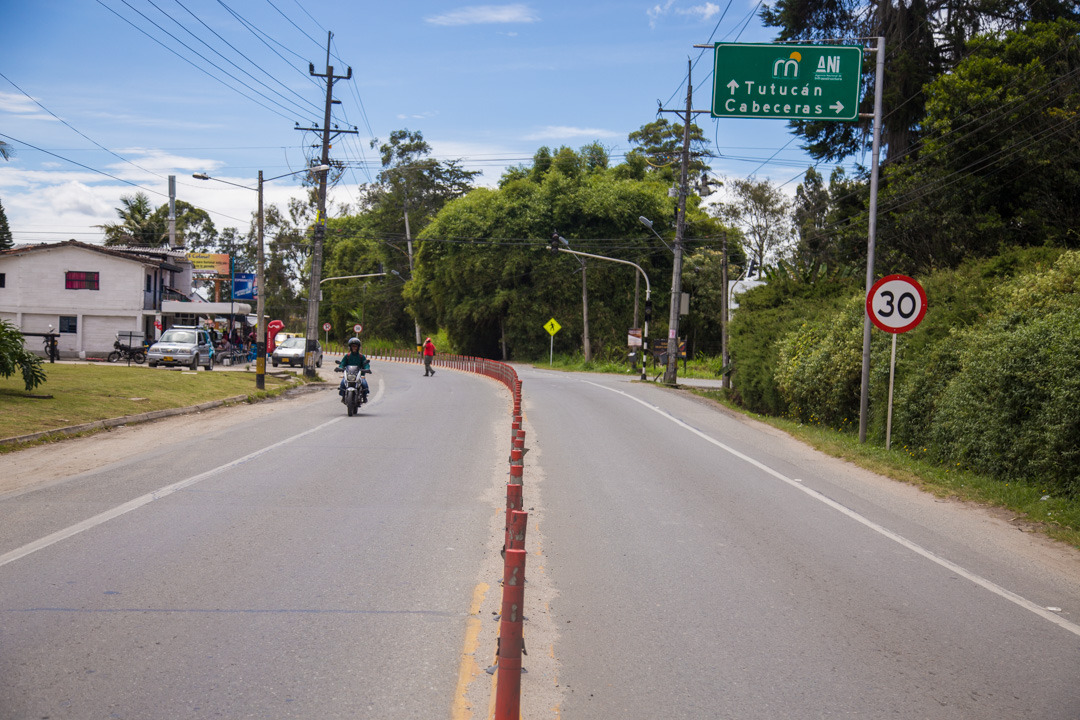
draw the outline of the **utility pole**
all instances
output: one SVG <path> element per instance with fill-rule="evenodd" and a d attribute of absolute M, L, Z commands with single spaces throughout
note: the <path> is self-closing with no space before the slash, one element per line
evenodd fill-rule
<path fill-rule="evenodd" d="M 885 38 L 882 36 L 877 38 L 875 50 L 876 58 L 875 94 L 873 119 L 872 158 L 869 206 L 867 263 L 866 276 L 866 291 L 868 295 L 873 286 L 877 220 L 877 201 L 879 178 L 881 131 L 883 118 L 883 92 L 885 49 Z M 861 374 L 859 442 L 865 444 L 868 428 L 869 386 L 871 351 L 871 322 L 869 314 L 864 314 L 863 350 Z"/>
<path fill-rule="evenodd" d="M 664 384 L 675 385 L 677 382 L 677 365 L 679 344 L 678 339 L 679 317 L 682 296 L 681 285 L 681 278 L 683 255 L 683 240 L 685 232 L 685 217 L 689 163 L 690 129 L 692 118 L 692 82 L 690 74 L 692 70 L 692 63 L 688 61 L 687 91 L 683 133 L 683 147 L 681 156 L 676 225 L 676 234 L 674 244 L 674 255 L 667 350 L 667 365 L 664 375 Z"/>
<path fill-rule="evenodd" d="M 404 188 L 404 218 L 406 234 L 408 256 L 410 279 L 412 279 L 414 271 L 413 250 L 408 211 L 408 187 L 406 182 Z M 418 322 L 414 317 L 414 328 L 416 350 L 418 354 L 422 351 L 421 334 L 421 330 Z"/>
<path fill-rule="evenodd" d="M 729 358 L 728 343 L 729 328 L 728 285 L 728 233 L 724 229 L 723 236 L 723 245 L 722 268 L 721 276 L 723 292 L 721 300 L 721 339 L 722 371 L 722 388 L 730 388 L 730 381 L 728 371 Z"/>
<path fill-rule="evenodd" d="M 319 181 L 317 215 L 314 231 L 311 276 L 305 337 L 306 343 L 304 362 L 304 376 L 311 378 L 316 377 L 315 362 L 315 351 L 317 346 L 319 301 L 322 264 L 323 245 L 326 227 L 326 194 L 328 173 L 321 173 Z M 309 74 L 314 77 L 324 77 L 327 81 L 326 97 L 323 127 L 295 128 L 306 131 L 322 132 L 322 144 L 321 165 L 330 165 L 329 157 L 330 141 L 339 134 L 358 134 L 355 128 L 350 130 L 330 129 L 332 105 L 341 102 L 333 100 L 333 84 L 336 79 L 351 80 L 352 70 L 349 66 L 345 76 L 335 76 L 330 61 L 330 42 L 333 34 L 328 32 L 326 74 L 316 73 L 313 64 L 309 63 Z"/>

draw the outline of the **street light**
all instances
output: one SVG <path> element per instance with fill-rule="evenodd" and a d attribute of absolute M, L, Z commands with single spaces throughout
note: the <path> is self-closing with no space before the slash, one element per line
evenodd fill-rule
<path fill-rule="evenodd" d="M 672 249 L 666 242 L 657 232 L 654 228 L 652 221 L 647 218 L 643 216 L 639 216 L 639 221 L 649 229 L 653 232 L 653 233 L 670 252 Z"/>
<path fill-rule="evenodd" d="M 256 280 L 257 294 L 257 323 L 258 331 L 256 339 L 256 390 L 265 390 L 266 342 L 267 325 L 265 315 L 264 254 L 264 220 L 263 185 L 267 182 L 305 172 L 315 173 L 329 170 L 330 166 L 324 164 L 280 175 L 267 179 L 263 179 L 263 171 L 259 170 L 257 189 L 219 178 L 212 177 L 204 173 L 196 173 L 191 177 L 202 180 L 213 180 L 249 190 L 255 190 L 258 194 L 257 223 L 257 276 Z"/>
<path fill-rule="evenodd" d="M 641 380 L 646 380 L 645 362 L 644 358 L 649 349 L 649 321 L 651 317 L 651 286 L 647 274 L 639 265 L 630 261 L 576 251 L 568 249 L 568 241 L 556 232 L 553 236 L 551 246 L 554 251 L 560 252 L 623 264 L 632 266 L 638 270 L 645 281 L 646 287 L 646 296 L 645 319 L 643 330 L 643 350 Z M 564 247 L 559 247 L 557 243 L 561 243 Z"/>

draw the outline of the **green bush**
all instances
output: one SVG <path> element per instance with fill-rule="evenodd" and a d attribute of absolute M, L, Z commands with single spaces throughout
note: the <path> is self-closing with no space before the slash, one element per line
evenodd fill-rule
<path fill-rule="evenodd" d="M 729 340 L 729 349 L 733 366 L 733 399 L 751 411 L 781 416 L 788 411 L 787 403 L 778 387 L 775 376 L 779 360 L 779 341 L 807 321 L 831 315 L 857 287 L 857 281 L 841 278 L 824 279 L 812 284 L 796 281 L 786 277 L 770 278 L 768 283 L 738 296 L 739 308 L 733 312 Z"/>
<path fill-rule="evenodd" d="M 25 349 L 23 335 L 13 324 L 5 320 L 0 320 L 0 377 L 10 377 L 17 372 L 21 373 L 25 390 L 30 392 L 46 381 L 46 377 L 41 358 Z"/>
<path fill-rule="evenodd" d="M 778 389 L 794 418 L 806 422 L 820 423 L 839 428 L 845 427 L 859 416 L 864 306 L 862 297 L 856 296 L 847 301 L 839 311 L 813 321 L 804 322 L 801 327 L 781 338 L 778 344 L 779 355 L 775 377 Z"/>
<path fill-rule="evenodd" d="M 1071 495 L 1080 494 L 1080 252 L 1063 253 L 1051 270 L 1024 274 L 1001 286 L 995 295 L 1000 309 L 984 324 L 962 334 L 958 369 L 941 396 L 930 438 L 932 454 L 1002 479 L 1029 478 Z"/>

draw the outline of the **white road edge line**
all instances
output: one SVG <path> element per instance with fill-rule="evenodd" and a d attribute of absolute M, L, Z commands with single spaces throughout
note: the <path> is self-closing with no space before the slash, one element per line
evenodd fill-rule
<path fill-rule="evenodd" d="M 1068 621 L 1045 608 L 1013 592 L 934 553 L 912 541 L 874 522 L 868 518 L 808 487 L 800 481 L 791 479 L 762 463 L 709 436 L 658 407 L 620 390 L 588 381 L 581 381 L 593 386 L 619 394 L 644 406 L 734 456 L 793 487 L 915 553 L 1007 600 L 1059 626 L 1080 637 L 1080 626 Z"/>
<path fill-rule="evenodd" d="M 342 420 L 344 416 L 340 416 L 308 430 L 263 448 L 225 464 L 136 498 L 123 504 L 4 554 L 0 556 L 0 567 L 15 561 L 116 518 L 154 501 L 159 500 L 178 491 L 194 485 L 216 474 L 244 463 L 250 460 Z"/>

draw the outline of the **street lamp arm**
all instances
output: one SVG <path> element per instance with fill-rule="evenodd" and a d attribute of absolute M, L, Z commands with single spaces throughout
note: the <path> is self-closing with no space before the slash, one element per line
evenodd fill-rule
<path fill-rule="evenodd" d="M 645 281 L 646 285 L 646 294 L 647 300 L 651 293 L 651 289 L 649 280 L 647 275 L 639 265 L 630 261 L 603 256 L 577 251 L 571 250 L 567 248 L 558 248 L 559 253 L 560 252 L 602 260 L 610 261 L 635 267 L 641 274 Z"/>
<path fill-rule="evenodd" d="M 324 278 L 320 280 L 320 285 L 330 280 L 350 279 L 374 277 L 387 275 L 389 273 L 383 272 L 373 273 L 344 276 L 336 276 Z"/>
<path fill-rule="evenodd" d="M 219 178 L 210 176 L 204 173 L 195 173 L 191 177 L 201 180 L 211 180 L 253 191 L 257 191 L 257 189 L 249 186 L 243 185 Z"/>
<path fill-rule="evenodd" d="M 214 177 L 204 173 L 194 173 L 191 177 L 201 180 L 213 180 L 219 182 L 254 191 L 258 191 L 258 188 L 248 186 L 226 180 L 218 177 Z M 321 165 L 308 168 L 306 168 L 277 176 L 261 180 L 263 183 L 278 179 L 305 172 L 322 172 L 330 169 L 330 165 Z"/>

